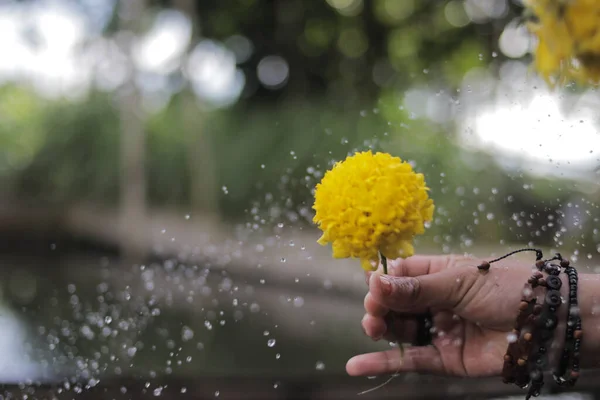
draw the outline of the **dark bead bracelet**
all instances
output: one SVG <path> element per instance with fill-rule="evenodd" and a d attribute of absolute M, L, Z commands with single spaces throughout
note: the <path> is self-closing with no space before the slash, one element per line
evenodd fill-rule
<path fill-rule="evenodd" d="M 581 318 L 579 314 L 577 294 L 578 284 L 578 277 L 576 269 L 571 267 L 568 260 L 561 260 L 561 266 L 565 268 L 565 272 L 568 276 L 569 288 L 568 307 L 569 307 L 566 330 L 565 343 L 558 368 L 553 373 L 554 380 L 558 385 L 570 387 L 574 386 L 579 376 L 579 365 L 581 341 L 583 333 L 582 329 Z M 568 373 L 569 366 L 570 362 L 570 370 Z"/>

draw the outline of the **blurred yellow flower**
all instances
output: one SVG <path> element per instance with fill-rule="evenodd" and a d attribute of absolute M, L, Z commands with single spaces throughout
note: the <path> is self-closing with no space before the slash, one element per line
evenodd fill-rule
<path fill-rule="evenodd" d="M 415 235 L 424 233 L 424 223 L 433 219 L 434 203 L 429 197 L 423 174 L 414 172 L 410 164 L 387 153 L 358 152 L 337 164 L 325 174 L 322 180 L 316 187 L 314 207 L 315 213 L 314 221 L 324 233 L 318 241 L 322 246 L 332 242 L 333 258 L 360 258 L 362 267 L 366 270 L 375 270 L 379 262 L 379 253 L 388 258 L 408 257 L 414 254 L 412 242 Z"/>
<path fill-rule="evenodd" d="M 597 85 L 600 81 L 600 28 L 600 1 L 596 0 L 525 0 L 526 7 L 536 19 L 528 24 L 530 31 L 536 36 L 538 43 L 534 56 L 534 66 L 543 78 L 552 86 L 556 84 L 564 84 L 571 80 L 581 83 Z"/>

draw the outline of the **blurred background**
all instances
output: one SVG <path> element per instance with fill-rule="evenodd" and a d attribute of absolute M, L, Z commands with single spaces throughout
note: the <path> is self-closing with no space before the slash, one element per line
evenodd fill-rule
<path fill-rule="evenodd" d="M 362 301 L 366 288 L 358 261 L 331 259 L 330 250 L 316 245 L 319 233 L 312 224 L 313 188 L 333 163 L 358 150 L 386 151 L 409 161 L 424 174 L 436 204 L 436 219 L 417 243 L 419 253 L 468 253 L 488 258 L 528 244 L 569 256 L 583 272 L 596 272 L 600 249 L 598 97 L 596 90 L 573 87 L 550 91 L 529 67 L 534 44 L 523 25 L 521 0 L 0 0 L 0 352 L 0 378 L 9 393 L 23 392 L 31 397 L 49 389 L 54 397 L 87 396 L 118 398 L 189 396 L 196 398 L 348 398 L 384 382 L 388 378 L 346 378 L 344 362 L 354 354 L 390 347 L 388 343 L 372 343 L 361 332 Z M 493 380 L 444 380 L 406 375 L 364 398 L 490 398 L 516 392 Z"/>

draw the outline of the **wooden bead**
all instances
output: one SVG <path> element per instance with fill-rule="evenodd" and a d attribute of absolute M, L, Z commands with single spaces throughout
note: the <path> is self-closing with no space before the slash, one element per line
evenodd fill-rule
<path fill-rule="evenodd" d="M 535 264 L 538 269 L 542 269 L 545 265 L 545 262 L 543 260 L 539 260 L 535 262 L 537 263 Z"/>
<path fill-rule="evenodd" d="M 519 310 L 523 311 L 527 309 L 529 305 L 529 303 L 525 301 L 521 301 L 519 305 Z"/>
<path fill-rule="evenodd" d="M 540 305 L 535 305 L 533 309 L 533 313 L 534 315 L 538 315 L 541 314 L 542 308 L 542 306 Z"/>
<path fill-rule="evenodd" d="M 476 267 L 480 270 L 484 270 L 486 271 L 490 269 L 490 263 L 486 261 L 484 261 L 479 265 Z"/>
<path fill-rule="evenodd" d="M 560 266 L 564 268 L 569 267 L 570 263 L 569 260 L 564 259 L 560 261 Z"/>
<path fill-rule="evenodd" d="M 522 367 L 526 365 L 527 361 L 525 358 L 519 358 L 517 362 L 518 365 Z"/>
<path fill-rule="evenodd" d="M 534 278 L 529 278 L 528 281 L 529 284 L 534 288 L 538 286 L 538 279 Z"/>
<path fill-rule="evenodd" d="M 543 273 L 539 271 L 535 271 L 534 273 L 533 271 L 532 278 L 533 276 L 536 280 L 541 278 L 543 277 Z"/>
<path fill-rule="evenodd" d="M 511 362 L 512 360 L 512 356 L 509 354 L 505 354 L 504 357 L 504 361 L 507 362 Z"/>
<path fill-rule="evenodd" d="M 546 287 L 547 286 L 546 279 L 542 278 L 538 280 L 538 284 L 543 287 Z"/>
<path fill-rule="evenodd" d="M 576 339 L 581 339 L 583 334 L 583 331 L 581 330 L 575 330 L 573 336 Z"/>
<path fill-rule="evenodd" d="M 531 341 L 533 337 L 531 333 L 529 332 L 528 332 L 523 335 L 523 339 L 528 342 L 530 342 Z"/>

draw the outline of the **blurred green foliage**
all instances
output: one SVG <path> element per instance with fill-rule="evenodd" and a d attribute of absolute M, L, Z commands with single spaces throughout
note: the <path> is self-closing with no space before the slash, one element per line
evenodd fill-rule
<path fill-rule="evenodd" d="M 234 35 L 242 35 L 253 44 L 252 57 L 238 65 L 246 75 L 246 91 L 236 104 L 226 109 L 209 111 L 195 100 L 186 87 L 172 96 L 165 107 L 148 114 L 145 122 L 147 194 L 150 205 L 188 211 L 194 210 L 191 197 L 193 182 L 205 180 L 205 171 L 192 170 L 190 146 L 201 137 L 217 176 L 212 191 L 219 196 L 219 211 L 225 219 L 244 222 L 255 217 L 252 209 L 260 209 L 260 226 L 286 219 L 296 223 L 310 223 L 313 187 L 333 162 L 356 150 L 370 149 L 387 151 L 415 163 L 426 176 L 437 205 L 437 218 L 428 239 L 438 244 L 453 243 L 469 244 L 474 239 L 490 241 L 534 241 L 541 244 L 553 244 L 552 229 L 542 230 L 579 191 L 569 180 L 532 178 L 525 173 L 506 173 L 488 154 L 468 152 L 458 144 L 453 120 L 441 125 L 409 114 L 403 105 L 404 92 L 412 87 L 446 88 L 446 93 L 455 93 L 466 73 L 474 68 L 493 69 L 505 59 L 497 49 L 498 37 L 506 23 L 520 13 L 520 7 L 509 1 L 504 14 L 475 23 L 469 20 L 462 2 L 376 0 L 372 2 L 356 1 L 360 9 L 342 9 L 338 0 L 311 2 L 292 1 L 278 2 L 252 0 L 196 1 L 197 34 L 194 40 L 209 38 L 227 41 Z M 114 94 L 92 90 L 84 101 L 42 100 L 26 86 L 6 85 L 0 89 L 0 172 L 5 192 L 18 199 L 29 199 L 56 204 L 89 201 L 117 206 L 120 170 L 119 159 L 122 128 Z M 280 54 L 290 65 L 288 84 L 276 90 L 261 87 L 256 74 L 257 64 L 265 55 Z M 176 6 L 164 0 L 147 10 L 151 17 L 162 7 Z M 107 26 L 107 36 L 120 28 L 113 22 Z"/>
<path fill-rule="evenodd" d="M 267 226 L 284 220 L 301 224 L 310 223 L 313 188 L 332 163 L 357 150 L 384 150 L 416 164 L 417 170 L 424 173 L 437 206 L 435 223 L 428 238 L 439 244 L 467 243 L 477 238 L 495 242 L 501 240 L 552 244 L 551 230 L 540 231 L 552 214 L 571 199 L 575 184 L 554 178 L 546 180 L 507 173 L 488 154 L 471 152 L 459 146 L 451 127 L 412 117 L 398 105 L 397 97 L 384 95 L 374 108 L 351 109 L 316 101 L 291 101 L 245 113 L 236 108 L 207 114 L 197 113 L 192 127 L 186 126 L 191 120 L 182 118 L 177 97 L 164 109 L 147 121 L 147 169 L 149 202 L 153 206 L 189 211 L 193 208 L 189 196 L 192 179 L 203 179 L 202 171 L 189 171 L 187 130 L 208 136 L 218 177 L 219 206 L 224 217 L 233 221 L 245 221 L 252 206 L 260 210 Z M 119 123 L 109 95 L 96 93 L 83 103 L 29 101 L 33 110 L 21 112 L 32 117 L 28 135 L 12 142 L 8 140 L 15 131 L 7 133 L 2 151 L 4 161 L 22 149 L 36 149 L 26 162 L 10 168 L 6 160 L 2 169 L 4 179 L 12 183 L 13 190 L 19 197 L 59 204 L 80 201 L 93 201 L 116 206 L 119 184 Z M 15 99 L 27 98 L 26 89 L 12 88 Z"/>
<path fill-rule="evenodd" d="M 507 22 L 522 14 L 522 6 L 517 1 L 499 0 L 495 6 L 504 9 L 502 13 L 473 22 L 465 12 L 464 1 L 410 0 L 322 0 L 314 1 L 290 0 L 284 2 L 261 0 L 191 0 L 194 4 L 198 31 L 202 36 L 226 41 L 236 34 L 249 39 L 253 47 L 252 56 L 241 64 L 248 81 L 246 96 L 257 102 L 277 103 L 282 97 L 309 98 L 334 92 L 340 93 L 336 101 L 377 101 L 381 87 L 407 88 L 417 83 L 435 80 L 455 87 L 472 64 L 488 60 L 494 51 L 500 61 L 506 59 L 498 49 L 497 40 Z M 287 60 L 290 67 L 290 75 L 287 86 L 275 91 L 261 87 L 255 73 L 258 64 L 264 57 L 275 53 Z M 153 3 L 165 7 L 176 7 L 182 1 L 170 0 L 157 0 Z M 430 71 L 430 75 L 422 75 L 425 69 Z"/>

